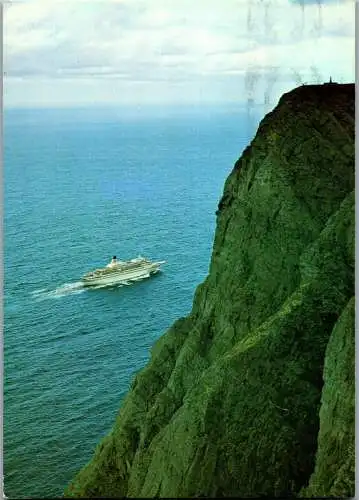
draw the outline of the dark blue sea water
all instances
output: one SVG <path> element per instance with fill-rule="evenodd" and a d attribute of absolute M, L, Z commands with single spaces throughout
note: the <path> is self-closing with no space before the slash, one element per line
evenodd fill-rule
<path fill-rule="evenodd" d="M 86 110 L 7 110 L 4 119 L 4 200 L 5 260 L 4 359 L 5 371 L 4 454 L 5 494 L 11 498 L 60 496 L 69 480 L 91 457 L 96 444 L 109 432 L 134 373 L 145 365 L 152 345 L 178 317 L 186 315 L 190 310 L 195 289 L 207 274 L 215 226 L 215 212 L 226 178 L 254 131 L 248 127 L 244 114 L 216 109 L 137 113 L 92 109 Z M 82 274 L 107 263 L 112 254 L 125 259 L 141 255 L 168 261 L 161 274 L 133 285 L 86 291 L 78 283 Z"/>

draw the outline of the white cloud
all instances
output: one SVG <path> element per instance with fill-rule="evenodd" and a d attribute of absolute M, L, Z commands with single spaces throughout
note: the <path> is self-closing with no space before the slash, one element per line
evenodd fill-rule
<path fill-rule="evenodd" d="M 4 68 L 6 72 L 5 103 L 15 104 L 23 99 L 24 93 L 20 88 L 28 87 L 26 99 L 39 100 L 36 83 L 46 92 L 47 101 L 75 103 L 78 98 L 77 89 L 84 85 L 84 99 L 95 91 L 98 100 L 107 101 L 109 97 L 117 102 L 141 99 L 158 100 L 158 82 L 163 82 L 162 95 L 175 100 L 183 99 L 183 84 L 186 88 L 186 99 L 197 99 L 204 94 L 210 99 L 211 91 L 214 101 L 235 99 L 234 88 L 240 95 L 239 82 L 246 86 L 244 76 L 252 71 L 258 71 L 258 78 L 269 85 L 276 67 L 276 80 L 293 81 L 293 74 L 301 73 L 306 80 L 316 78 L 321 74 L 328 80 L 328 75 L 347 80 L 354 80 L 354 1 L 336 2 L 320 6 L 316 3 L 303 7 L 291 4 L 286 0 L 196 0 L 120 0 L 63 2 L 52 0 L 33 1 L 10 4 L 5 10 L 4 51 Z M 131 91 L 131 82 L 147 82 L 147 90 Z M 73 83 L 73 91 L 65 81 Z"/>

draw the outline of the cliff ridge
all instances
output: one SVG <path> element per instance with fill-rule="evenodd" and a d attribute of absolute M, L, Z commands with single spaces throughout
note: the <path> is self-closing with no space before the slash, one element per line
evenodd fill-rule
<path fill-rule="evenodd" d="M 354 496 L 354 154 L 354 85 L 325 84 L 300 87 L 282 96 L 276 108 L 261 121 L 256 136 L 240 157 L 226 181 L 217 212 L 217 224 L 208 277 L 197 288 L 191 313 L 177 321 L 154 345 L 149 363 L 134 379 L 111 432 L 98 446 L 92 459 L 78 474 L 67 488 L 65 495 L 75 497 L 126 497 L 323 496 Z"/>

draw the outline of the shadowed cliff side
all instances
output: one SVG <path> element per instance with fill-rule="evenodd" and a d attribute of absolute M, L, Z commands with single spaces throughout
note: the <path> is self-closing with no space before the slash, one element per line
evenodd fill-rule
<path fill-rule="evenodd" d="M 92 459 L 78 474 L 66 490 L 66 495 L 76 497 L 144 497 L 255 496 L 336 495 L 351 496 L 354 492 L 354 371 L 353 367 L 354 221 L 354 85 L 328 84 L 300 87 L 284 95 L 275 109 L 264 118 L 252 143 L 244 152 L 227 179 L 217 213 L 217 225 L 209 275 L 197 289 L 190 315 L 177 321 L 153 348 L 150 362 L 135 378 L 111 432 L 98 446 Z"/>

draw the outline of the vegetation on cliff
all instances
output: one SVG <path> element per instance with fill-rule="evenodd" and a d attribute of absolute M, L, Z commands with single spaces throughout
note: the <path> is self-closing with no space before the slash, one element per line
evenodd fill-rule
<path fill-rule="evenodd" d="M 243 153 L 227 180 L 217 214 L 217 225 L 209 275 L 197 289 L 190 315 L 177 321 L 153 348 L 150 362 L 135 378 L 111 432 L 99 445 L 92 460 L 78 474 L 66 490 L 66 495 L 76 497 L 119 497 L 278 496 L 354 495 L 354 489 L 354 135 L 354 85 L 302 86 L 284 95 L 275 109 L 264 118 L 252 143 Z"/>

